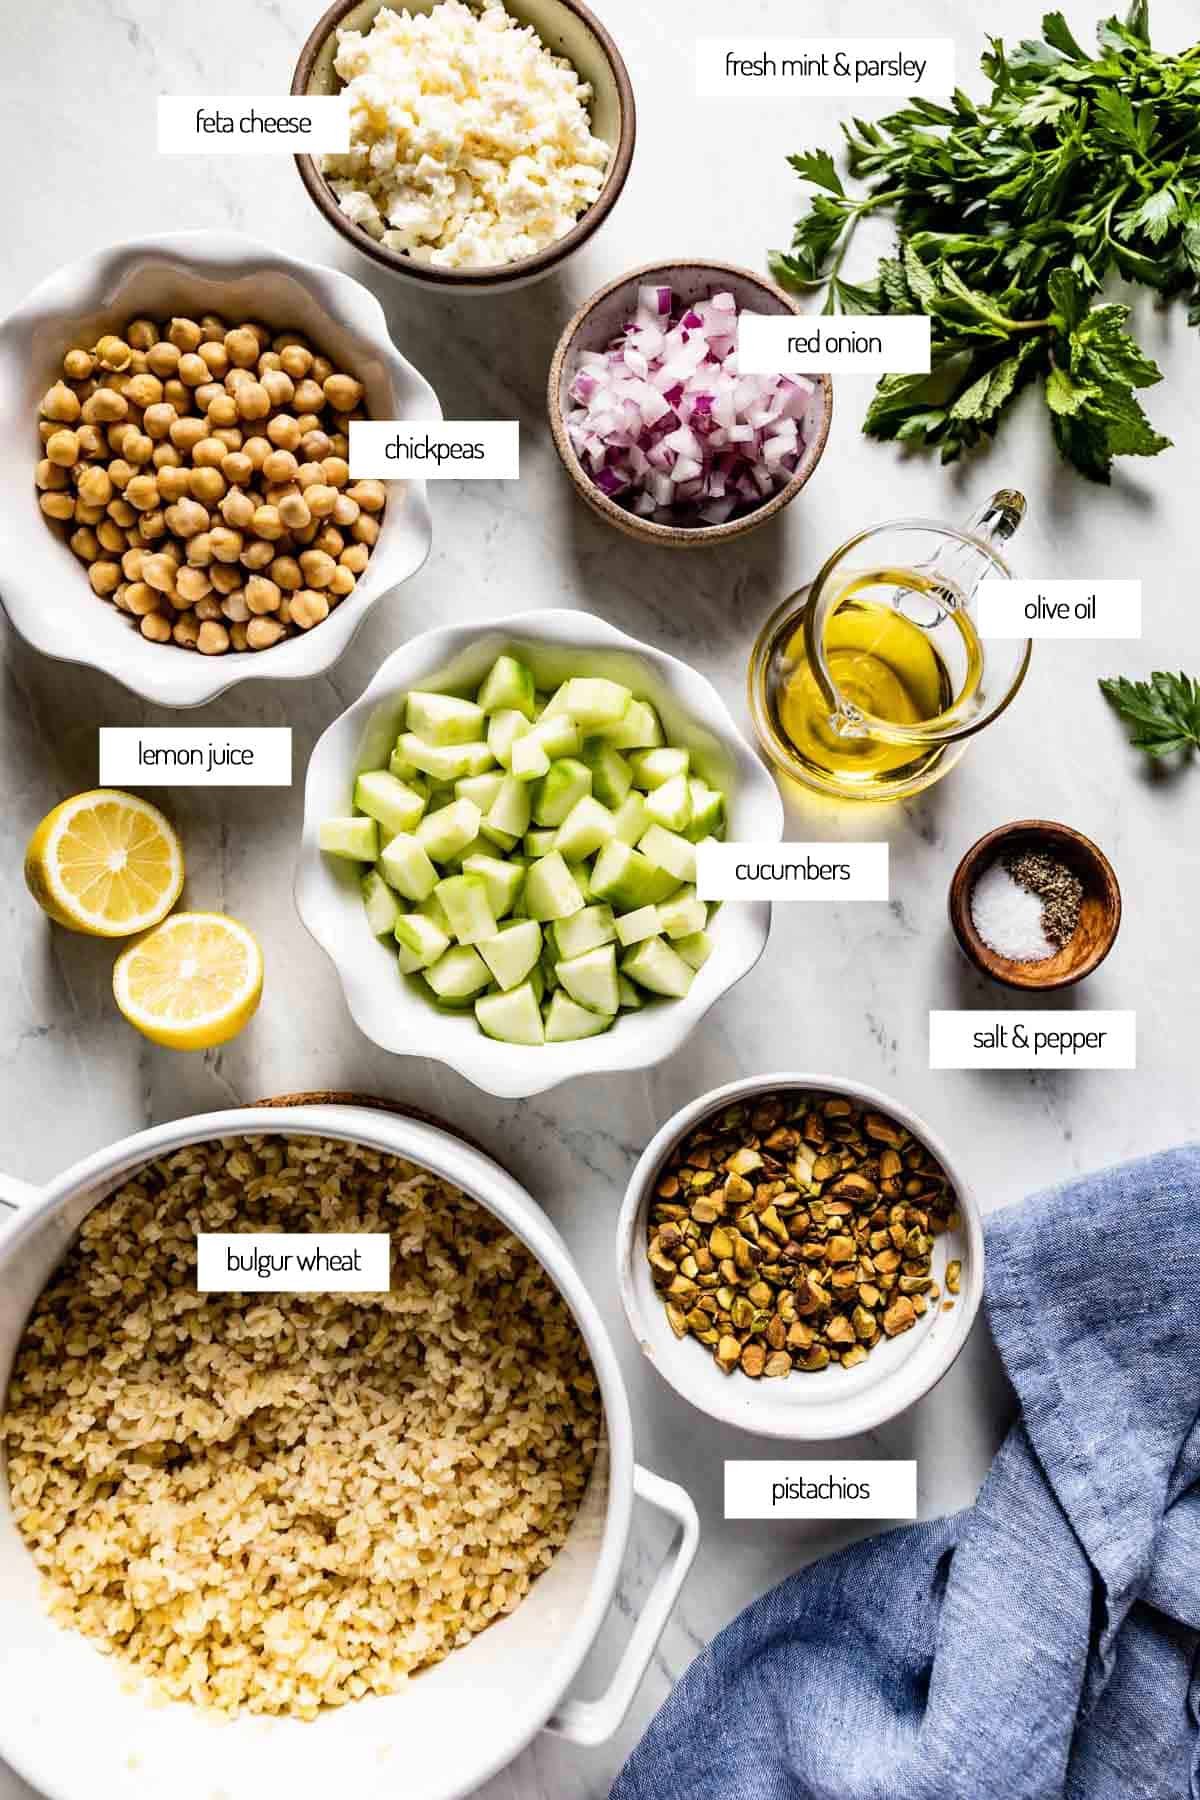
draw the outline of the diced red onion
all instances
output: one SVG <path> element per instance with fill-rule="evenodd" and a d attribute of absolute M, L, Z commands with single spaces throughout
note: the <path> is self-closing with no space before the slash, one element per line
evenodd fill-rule
<path fill-rule="evenodd" d="M 739 373 L 736 345 L 737 307 L 733 294 L 719 292 L 686 306 L 666 286 L 639 288 L 637 311 L 620 336 L 602 352 L 582 352 L 575 361 L 566 426 L 572 446 L 599 489 L 640 516 L 664 523 L 714 525 L 758 506 L 790 481 L 805 450 L 802 422 L 814 385 L 803 376 L 752 376 Z"/>

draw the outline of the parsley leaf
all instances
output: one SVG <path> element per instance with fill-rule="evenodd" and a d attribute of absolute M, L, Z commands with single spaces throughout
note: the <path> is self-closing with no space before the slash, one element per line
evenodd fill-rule
<path fill-rule="evenodd" d="M 1131 727 L 1131 744 L 1152 756 L 1161 757 L 1178 750 L 1200 747 L 1200 680 L 1160 671 L 1153 673 L 1149 682 L 1132 680 L 1123 677 L 1104 679 L 1099 683 L 1102 692 Z"/>

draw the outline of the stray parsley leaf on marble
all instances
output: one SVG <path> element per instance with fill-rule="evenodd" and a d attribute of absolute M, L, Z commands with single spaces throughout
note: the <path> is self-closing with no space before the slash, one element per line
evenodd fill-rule
<path fill-rule="evenodd" d="M 1100 689 L 1132 728 L 1131 743 L 1156 758 L 1191 747 L 1200 747 L 1200 681 L 1182 673 L 1154 672 L 1148 682 L 1117 678 L 1100 680 Z"/>
<path fill-rule="evenodd" d="M 824 291 L 825 313 L 925 313 L 932 320 L 932 374 L 892 374 L 881 379 L 863 425 L 871 436 L 936 447 L 945 463 L 993 436 L 1014 396 L 1030 381 L 1040 380 L 1056 443 L 1065 458 L 1090 479 L 1108 482 L 1114 456 L 1156 454 L 1170 443 L 1149 422 L 1136 392 L 1161 380 L 1160 371 L 1127 330 L 1128 307 L 1096 298 L 1109 276 L 1191 299 L 1190 323 L 1200 324 L 1200 43 L 1177 55 L 1151 48 L 1147 0 L 1134 0 L 1125 18 L 1101 21 L 1095 55 L 1082 49 L 1059 11 L 1043 17 L 1043 38 L 1009 48 L 992 36 L 981 62 L 992 92 L 981 104 L 957 89 L 949 106 L 918 98 L 878 121 L 844 124 L 849 174 L 867 185 L 849 192 L 827 149 L 805 151 L 789 159 L 798 176 L 815 190 L 796 227 L 791 251 L 771 253 L 772 274 L 792 291 Z M 899 229 L 897 253 L 880 261 L 873 281 L 850 283 L 840 272 L 858 221 L 874 212 L 890 214 Z"/>

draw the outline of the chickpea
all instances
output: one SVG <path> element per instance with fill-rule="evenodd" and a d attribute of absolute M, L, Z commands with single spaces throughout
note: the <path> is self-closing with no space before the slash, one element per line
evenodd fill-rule
<path fill-rule="evenodd" d="M 291 621 L 301 629 L 306 631 L 327 619 L 329 614 L 329 603 L 323 594 L 303 588 L 290 601 Z"/>
<path fill-rule="evenodd" d="M 101 546 L 95 532 L 90 527 L 82 526 L 71 534 L 68 541 L 71 549 L 77 557 L 88 563 L 95 563 L 100 556 Z"/>
<path fill-rule="evenodd" d="M 221 604 L 220 611 L 227 621 L 243 624 L 251 617 L 244 590 L 237 590 L 226 597 Z"/>
<path fill-rule="evenodd" d="M 144 578 L 131 583 L 125 588 L 123 596 L 123 608 L 137 618 L 147 616 L 158 609 L 159 594 L 145 582 Z"/>
<path fill-rule="evenodd" d="M 241 533 L 223 526 L 213 528 L 210 534 L 210 541 L 212 553 L 217 562 L 227 564 L 236 562 L 242 550 L 244 541 Z"/>
<path fill-rule="evenodd" d="M 194 353 L 186 353 L 181 356 L 178 371 L 179 378 L 187 388 L 195 389 L 209 380 L 209 371 L 207 365 L 199 355 Z"/>
<path fill-rule="evenodd" d="M 182 454 L 187 455 L 193 452 L 195 448 L 206 436 L 206 427 L 203 421 L 197 418 L 187 417 L 178 419 L 171 425 L 169 433 L 171 441 Z"/>
<path fill-rule="evenodd" d="M 45 418 L 58 423 L 73 424 L 79 419 L 82 408 L 78 395 L 63 382 L 59 381 L 52 386 L 43 397 L 40 410 Z"/>
<path fill-rule="evenodd" d="M 144 466 L 152 461 L 155 447 L 153 440 L 149 436 L 139 432 L 133 427 L 128 426 L 119 449 L 124 460 L 138 467 Z"/>
<path fill-rule="evenodd" d="M 336 413 L 350 413 L 358 406 L 364 395 L 363 384 L 347 374 L 333 373 L 326 378 L 323 385 L 323 390 L 326 401 Z"/>
<path fill-rule="evenodd" d="M 303 577 L 299 563 L 291 556 L 278 556 L 271 562 L 269 571 L 271 579 L 278 588 L 289 591 L 295 591 L 303 586 Z"/>
<path fill-rule="evenodd" d="M 81 348 L 73 348 L 66 353 L 63 362 L 64 372 L 69 379 L 75 381 L 85 381 L 91 376 L 95 367 L 95 359 L 91 353 Z"/>
<path fill-rule="evenodd" d="M 257 380 L 239 384 L 235 397 L 238 412 L 241 418 L 252 421 L 266 418 L 271 411 L 271 400 L 267 391 Z"/>
<path fill-rule="evenodd" d="M 260 572 L 268 567 L 274 556 L 274 546 L 266 540 L 253 539 L 243 550 L 239 559 L 241 566 L 251 572 Z"/>
<path fill-rule="evenodd" d="M 146 557 L 143 563 L 141 581 L 157 593 L 173 594 L 176 586 L 176 565 L 173 559 L 165 553 L 156 553 Z"/>
<path fill-rule="evenodd" d="M 43 447 L 55 433 L 58 428 L 55 423 L 46 421 L 39 421 L 38 430 Z"/>
<path fill-rule="evenodd" d="M 252 531 L 259 537 L 272 542 L 284 536 L 284 524 L 280 510 L 274 506 L 264 505 L 257 508 L 252 523 Z"/>
<path fill-rule="evenodd" d="M 345 547 L 346 540 L 342 533 L 333 526 L 327 524 L 318 533 L 313 542 L 313 549 L 325 553 L 335 560 Z"/>
<path fill-rule="evenodd" d="M 246 493 L 236 488 L 227 494 L 221 503 L 221 512 L 227 526 L 239 531 L 243 531 L 250 527 L 257 510 L 253 501 Z"/>
<path fill-rule="evenodd" d="M 67 493 L 47 491 L 41 494 L 39 505 L 44 514 L 53 519 L 64 522 L 74 519 L 76 509 L 74 499 Z"/>
<path fill-rule="evenodd" d="M 245 328 L 255 336 L 259 346 L 260 354 L 271 348 L 273 336 L 272 332 L 263 325 L 255 321 L 251 321 L 246 324 Z"/>
<path fill-rule="evenodd" d="M 183 353 L 195 353 L 203 339 L 203 334 L 199 326 L 192 319 L 174 318 L 168 330 L 168 339 Z"/>
<path fill-rule="evenodd" d="M 266 350 L 258 358 L 257 371 L 260 377 L 271 370 L 281 370 L 282 365 L 279 353 L 273 350 Z"/>
<path fill-rule="evenodd" d="M 87 506 L 107 506 L 113 497 L 113 484 L 106 470 L 100 467 L 86 467 L 80 472 L 77 489 L 80 500 Z"/>
<path fill-rule="evenodd" d="M 276 617 L 282 625 L 288 626 L 292 623 L 291 614 L 291 602 L 292 596 L 285 594 L 282 600 Z"/>
<path fill-rule="evenodd" d="M 164 466 L 157 469 L 156 479 L 161 500 L 167 504 L 173 504 L 181 500 L 190 493 L 190 471 L 180 466 Z"/>
<path fill-rule="evenodd" d="M 147 474 L 138 474 L 128 483 L 124 493 L 128 504 L 139 512 L 147 512 L 155 510 L 159 506 L 161 498 L 157 477 Z"/>
<path fill-rule="evenodd" d="M 338 559 L 341 566 L 346 567 L 357 576 L 364 572 L 367 567 L 369 559 L 369 551 L 367 546 L 360 542 L 354 542 L 348 546 Z"/>
<path fill-rule="evenodd" d="M 192 391 L 182 381 L 172 378 L 164 382 L 164 400 L 173 406 L 181 417 L 189 415 L 191 408 Z"/>
<path fill-rule="evenodd" d="M 221 341 L 209 340 L 200 345 L 199 354 L 216 380 L 223 380 L 229 369 L 231 360 L 225 342 Z"/>
<path fill-rule="evenodd" d="M 330 585 L 336 565 L 334 559 L 323 550 L 312 549 L 302 553 L 299 560 L 308 588 L 320 591 Z"/>
<path fill-rule="evenodd" d="M 322 354 L 318 353 L 314 355 L 314 361 L 310 373 L 312 379 L 323 387 L 326 380 L 331 376 L 337 373 L 331 361 Z"/>
<path fill-rule="evenodd" d="M 338 493 L 336 489 L 323 483 L 314 483 L 305 489 L 304 498 L 313 517 L 319 519 L 330 517 L 338 501 Z"/>
<path fill-rule="evenodd" d="M 139 435 L 136 426 L 126 421 L 122 421 L 106 427 L 103 434 L 103 443 L 110 454 L 123 458 L 123 446 L 126 432 L 132 430 L 135 435 Z"/>
<path fill-rule="evenodd" d="M 191 497 L 209 509 L 217 507 L 222 502 L 227 490 L 225 479 L 216 467 L 208 465 L 191 469 L 189 480 L 189 490 Z"/>
<path fill-rule="evenodd" d="M 294 531 L 304 529 L 311 521 L 311 513 L 302 495 L 289 495 L 279 502 L 278 513 L 279 517 L 285 526 Z"/>
<path fill-rule="evenodd" d="M 201 622 L 210 620 L 216 621 L 222 618 L 221 602 L 212 592 L 197 601 L 192 609 L 197 620 Z"/>
<path fill-rule="evenodd" d="M 306 490 L 314 486 L 324 485 L 321 462 L 307 461 L 300 465 L 298 480 L 302 489 Z"/>
<path fill-rule="evenodd" d="M 251 576 L 245 587 L 245 602 L 250 613 L 257 615 L 277 612 L 282 598 L 281 588 L 273 581 L 257 574 Z"/>
<path fill-rule="evenodd" d="M 121 571 L 118 563 L 105 560 L 92 562 L 88 572 L 89 580 L 94 592 L 102 598 L 110 598 L 121 583 Z"/>
<path fill-rule="evenodd" d="M 46 443 L 46 456 L 53 463 L 65 468 L 73 467 L 79 459 L 80 451 L 78 436 L 72 429 L 61 429 L 53 433 Z"/>
<path fill-rule="evenodd" d="M 102 549 L 110 555 L 118 557 L 124 553 L 127 545 L 126 533 L 115 522 L 103 516 L 97 523 L 97 536 Z M 76 511 L 77 520 L 82 517 L 83 510 L 77 506 Z"/>
<path fill-rule="evenodd" d="M 163 395 L 163 383 L 154 376 L 148 373 L 134 376 L 125 390 L 125 398 L 135 406 L 144 409 L 160 403 Z"/>
<path fill-rule="evenodd" d="M 353 592 L 356 585 L 356 578 L 352 572 L 340 563 L 336 568 L 328 590 L 330 594 L 340 600 Z"/>
<path fill-rule="evenodd" d="M 224 625 L 216 621 L 205 621 L 200 627 L 196 647 L 201 654 L 210 655 L 224 654 L 229 650 L 231 641 L 227 630 Z"/>
<path fill-rule="evenodd" d="M 114 488 L 123 491 L 135 473 L 134 467 L 122 458 L 118 457 L 108 465 L 108 473 Z"/>
<path fill-rule="evenodd" d="M 314 380 L 307 378 L 296 384 L 293 399 L 293 406 L 296 414 L 319 414 L 324 405 L 324 397 L 322 389 Z"/>
<path fill-rule="evenodd" d="M 140 375 L 148 372 L 148 359 L 146 351 L 134 348 L 132 354 L 129 371 L 130 375 Z"/>
<path fill-rule="evenodd" d="M 299 466 L 295 457 L 290 450 L 277 449 L 266 458 L 262 466 L 262 474 L 269 483 L 286 485 L 295 481 Z"/>
<path fill-rule="evenodd" d="M 210 516 L 205 507 L 191 497 L 184 497 L 166 510 L 167 528 L 176 536 L 187 539 L 209 530 Z"/>
<path fill-rule="evenodd" d="M 226 335 L 223 346 L 227 354 L 228 362 L 237 367 L 250 370 L 256 367 L 261 352 L 258 338 L 255 333 L 244 326 L 231 331 Z"/>
<path fill-rule="evenodd" d="M 235 622 L 229 626 L 231 646 L 234 652 L 245 652 L 249 649 L 248 636 L 248 628 L 246 624 L 239 622 Z"/>
<path fill-rule="evenodd" d="M 245 585 L 241 569 L 224 563 L 214 563 L 210 569 L 210 577 L 214 589 L 222 596 L 226 596 Z"/>
<path fill-rule="evenodd" d="M 247 626 L 247 641 L 250 649 L 257 651 L 272 647 L 285 636 L 285 627 L 273 618 L 254 618 Z"/>
<path fill-rule="evenodd" d="M 319 428 L 305 432 L 301 445 L 302 454 L 305 461 L 320 464 L 331 455 L 331 440 L 327 433 Z"/>
<path fill-rule="evenodd" d="M 190 614 L 186 613 L 175 621 L 172 631 L 172 636 L 176 644 L 186 648 L 195 648 L 199 632 L 199 624 Z"/>
<path fill-rule="evenodd" d="M 226 391 L 220 383 L 210 381 L 201 384 L 192 391 L 192 398 L 197 412 L 207 416 L 214 401 L 228 398 Z"/>
<path fill-rule="evenodd" d="M 369 548 L 373 548 L 378 539 L 381 528 L 377 520 L 363 513 L 351 528 L 351 534 L 356 541 Z"/>
<path fill-rule="evenodd" d="M 231 485 L 243 487 L 249 484 L 255 472 L 254 464 L 243 450 L 227 452 L 220 466 L 222 474 Z"/>
<path fill-rule="evenodd" d="M 89 506 L 76 499 L 74 507 L 74 517 L 76 522 L 82 525 L 98 525 L 105 517 L 105 508 L 96 506 Z"/>
<path fill-rule="evenodd" d="M 147 553 L 143 548 L 135 546 L 126 550 L 122 558 L 122 571 L 127 581 L 132 582 L 141 579 L 143 568 Z"/>
<path fill-rule="evenodd" d="M 331 455 L 322 460 L 322 470 L 324 481 L 329 485 L 339 489 L 346 487 L 350 479 L 349 464 L 343 456 Z"/>
<path fill-rule="evenodd" d="M 355 483 L 348 491 L 366 513 L 374 513 L 382 511 L 386 503 L 387 494 L 384 484 L 377 480 L 362 480 Z"/>
<path fill-rule="evenodd" d="M 148 371 L 163 380 L 175 375 L 180 358 L 180 349 L 172 342 L 163 339 L 147 352 L 147 367 Z"/>
<path fill-rule="evenodd" d="M 139 535 L 144 542 L 153 542 L 166 535 L 165 513 L 162 509 L 140 516 L 137 528 Z"/>
<path fill-rule="evenodd" d="M 255 381 L 256 377 L 253 371 L 240 368 L 235 368 L 230 370 L 225 379 L 224 385 L 227 392 L 235 397 L 239 387 Z"/>
<path fill-rule="evenodd" d="M 271 419 L 267 427 L 267 436 L 273 446 L 280 450 L 294 452 L 300 447 L 302 435 L 298 421 L 288 413 L 280 413 Z"/>
<path fill-rule="evenodd" d="M 213 428 L 234 427 L 239 417 L 235 400 L 223 388 L 208 402 L 207 413 L 208 424 Z"/>
<path fill-rule="evenodd" d="M 144 616 L 141 621 L 140 628 L 142 635 L 151 641 L 161 643 L 170 642 L 172 635 L 172 627 L 162 613 L 154 612 Z"/>
<path fill-rule="evenodd" d="M 165 440 L 177 418 L 176 409 L 168 402 L 157 402 L 148 406 L 143 417 L 143 429 L 152 439 L 160 441 Z"/>
<path fill-rule="evenodd" d="M 280 369 L 268 369 L 260 371 L 260 383 L 266 390 L 274 407 L 283 407 L 290 404 L 294 395 L 294 382 Z"/>
<path fill-rule="evenodd" d="M 186 605 L 192 605 L 208 596 L 212 590 L 212 584 L 207 574 L 201 569 L 188 566 L 180 570 L 176 578 L 176 589 L 180 601 Z"/>
<path fill-rule="evenodd" d="M 313 363 L 313 353 L 297 340 L 284 345 L 279 350 L 281 368 L 295 381 L 300 381 L 308 375 Z"/>
<path fill-rule="evenodd" d="M 159 340 L 159 332 L 154 322 L 146 318 L 139 318 L 132 321 L 127 329 L 126 337 L 130 345 L 137 351 L 148 352 Z"/>
<path fill-rule="evenodd" d="M 335 525 L 344 529 L 352 526 L 360 515 L 360 509 L 358 503 L 347 494 L 339 493 L 338 498 L 333 511 L 332 518 Z"/>
<path fill-rule="evenodd" d="M 221 427 L 210 430 L 209 434 L 212 439 L 221 443 L 225 454 L 241 449 L 244 439 L 244 434 L 239 427 Z"/>
<path fill-rule="evenodd" d="M 95 353 L 101 368 L 115 372 L 127 370 L 132 359 L 132 348 L 123 339 L 112 334 L 106 334 L 97 343 Z"/>
<path fill-rule="evenodd" d="M 35 481 L 38 488 L 44 491 L 61 491 L 69 487 L 70 479 L 66 469 L 46 458 L 42 458 L 36 466 Z"/>

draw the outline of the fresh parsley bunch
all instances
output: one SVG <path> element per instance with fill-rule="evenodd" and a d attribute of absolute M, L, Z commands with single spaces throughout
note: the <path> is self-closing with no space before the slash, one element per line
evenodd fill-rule
<path fill-rule="evenodd" d="M 937 446 L 945 463 L 993 435 L 1013 397 L 1030 379 L 1040 379 L 1058 448 L 1087 478 L 1107 482 L 1115 455 L 1154 455 L 1170 443 L 1147 420 L 1136 393 L 1162 377 L 1126 328 L 1128 307 L 1094 299 L 1110 274 L 1191 300 L 1190 322 L 1200 325 L 1200 44 L 1176 56 L 1157 52 L 1150 45 L 1147 0 L 1134 0 L 1126 19 L 1100 23 L 1096 56 L 1081 48 L 1059 11 L 1043 18 L 1043 38 L 1009 50 L 995 37 L 981 60 L 992 93 L 979 105 L 958 89 L 950 107 L 918 98 L 880 121 L 844 124 L 850 174 L 868 184 L 863 192 L 848 192 L 827 150 L 809 151 L 788 160 L 817 191 L 796 228 L 791 253 L 770 256 L 774 277 L 792 290 L 826 289 L 824 312 L 925 313 L 932 319 L 932 374 L 884 376 L 863 423 L 870 435 Z M 869 284 L 852 284 L 839 273 L 857 221 L 878 210 L 895 216 L 900 242 Z"/>

